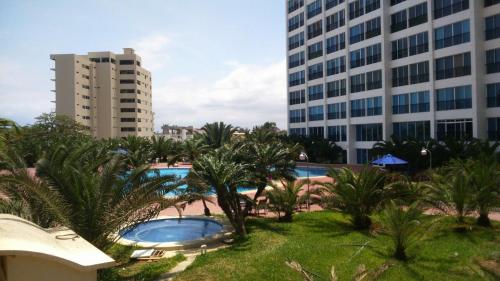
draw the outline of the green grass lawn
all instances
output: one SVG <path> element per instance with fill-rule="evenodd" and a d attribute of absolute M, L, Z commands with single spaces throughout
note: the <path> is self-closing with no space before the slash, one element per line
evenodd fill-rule
<path fill-rule="evenodd" d="M 251 233 L 246 240 L 238 241 L 234 246 L 198 257 L 190 267 L 175 279 L 179 281 L 225 280 L 302 280 L 300 276 L 284 264 L 287 259 L 297 260 L 304 267 L 322 277 L 315 280 L 328 280 L 331 267 L 334 264 L 340 280 L 350 280 L 359 264 L 364 264 L 369 268 L 377 267 L 388 261 L 394 264 L 380 276 L 380 280 L 493 280 L 493 276 L 484 275 L 483 279 L 477 272 L 479 268 L 474 259 L 491 255 L 500 252 L 499 224 L 495 224 L 494 230 L 475 227 L 467 233 L 457 233 L 452 230 L 453 218 L 447 218 L 439 223 L 444 226 L 428 240 L 421 242 L 409 252 L 410 258 L 407 262 L 400 262 L 391 258 L 391 239 L 384 235 L 371 235 L 367 232 L 354 231 L 346 218 L 339 213 L 325 212 L 302 213 L 295 215 L 293 224 L 279 223 L 272 219 L 250 219 L 248 224 Z M 363 244 L 369 240 L 369 247 L 354 255 L 360 248 L 349 244 Z"/>
<path fill-rule="evenodd" d="M 186 259 L 184 256 L 179 254 L 171 258 L 167 258 L 151 261 L 139 261 L 131 260 L 130 256 L 137 247 L 133 247 L 116 244 L 108 250 L 108 254 L 114 258 L 119 265 L 109 269 L 101 270 L 99 273 L 99 280 L 106 281 L 151 281 L 157 279 L 162 274 L 167 272 L 177 265 L 180 262 Z"/>

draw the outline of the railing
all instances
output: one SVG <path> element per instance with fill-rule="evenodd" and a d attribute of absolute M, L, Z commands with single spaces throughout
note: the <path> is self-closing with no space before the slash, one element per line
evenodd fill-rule
<path fill-rule="evenodd" d="M 338 89 L 332 90 L 327 90 L 327 97 L 333 97 L 342 96 L 346 95 L 346 88 L 342 88 Z"/>
<path fill-rule="evenodd" d="M 487 68 L 487 72 L 488 74 L 492 73 L 496 73 L 500 72 L 500 62 L 495 62 L 491 63 L 488 63 L 486 64 Z"/>
<path fill-rule="evenodd" d="M 392 87 L 396 87 L 408 85 L 408 76 L 404 76 L 406 77 L 403 77 L 395 79 L 392 80 Z"/>
<path fill-rule="evenodd" d="M 357 84 L 355 85 L 351 85 L 351 93 L 362 92 L 360 91 L 365 91 L 365 84 Z"/>
<path fill-rule="evenodd" d="M 317 121 L 324 120 L 324 114 L 310 114 L 309 117 L 309 121 Z"/>
<path fill-rule="evenodd" d="M 308 39 L 311 39 L 322 34 L 322 30 L 323 29 L 320 28 L 316 29 L 307 33 Z"/>
<path fill-rule="evenodd" d="M 496 95 L 498 96 L 491 97 L 487 97 L 487 107 L 500 107 L 500 95 Z"/>
<path fill-rule="evenodd" d="M 355 68 L 359 67 L 364 66 L 365 62 L 365 60 L 363 59 L 358 59 L 354 60 L 351 60 L 350 65 L 351 68 Z"/>
<path fill-rule="evenodd" d="M 392 60 L 395 60 L 409 56 L 408 55 L 408 48 L 404 48 L 406 49 L 398 49 L 397 51 L 393 51 L 392 54 Z"/>
<path fill-rule="evenodd" d="M 469 75 L 471 74 L 471 67 L 469 66 L 462 66 L 464 67 L 446 68 L 448 69 L 438 70 L 436 72 L 436 80 L 439 80 L 452 78 Z"/>
<path fill-rule="evenodd" d="M 409 27 L 411 27 L 427 22 L 427 13 L 424 14 L 416 17 L 414 17 L 409 19 Z"/>
<path fill-rule="evenodd" d="M 407 24 L 406 20 L 404 21 L 391 24 L 391 33 L 397 32 L 398 31 L 403 30 L 407 28 Z"/>
<path fill-rule="evenodd" d="M 374 54 L 376 55 L 368 56 L 366 58 L 366 65 L 375 63 L 380 62 L 382 57 L 381 54 Z"/>
<path fill-rule="evenodd" d="M 322 50 L 318 50 L 320 51 L 308 52 L 308 60 L 310 60 L 323 56 L 323 52 Z"/>
<path fill-rule="evenodd" d="M 411 46 L 409 49 L 409 54 L 410 56 L 415 55 L 422 53 L 428 52 L 428 43 L 423 43 L 425 44 L 420 44 L 415 46 Z"/>
<path fill-rule="evenodd" d="M 367 83 L 367 90 L 371 90 L 378 89 L 382 88 L 382 81 L 378 81 L 374 82 L 371 82 Z"/>
<path fill-rule="evenodd" d="M 453 4 L 441 7 L 434 10 L 434 18 L 437 19 L 446 16 L 465 10 L 469 8 L 469 0 L 464 0 Z M 472 1 L 476 1 L 478 0 L 474 0 Z"/>
<path fill-rule="evenodd" d="M 410 80 L 411 84 L 415 84 L 427 82 L 429 81 L 429 74 L 427 73 L 423 74 L 413 75 L 410 76 Z"/>
<path fill-rule="evenodd" d="M 459 34 L 441 39 L 435 40 L 435 48 L 438 49 L 444 48 L 465 43 L 470 41 L 470 33 L 469 32 L 465 33 Z"/>
<path fill-rule="evenodd" d="M 309 73 L 308 78 L 308 80 L 312 80 L 320 78 L 324 77 L 323 76 L 323 71 L 318 71 L 320 72 L 313 72 Z"/>

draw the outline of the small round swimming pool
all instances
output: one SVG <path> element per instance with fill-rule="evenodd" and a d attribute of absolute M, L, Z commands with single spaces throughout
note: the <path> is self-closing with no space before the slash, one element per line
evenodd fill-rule
<path fill-rule="evenodd" d="M 138 242 L 163 243 L 175 242 L 192 241 L 215 235 L 223 230 L 223 225 L 213 220 L 193 218 L 184 218 L 178 219 L 174 218 L 162 219 L 154 220 L 139 224 L 132 229 L 120 231 L 119 235 L 123 238 L 131 241 Z"/>

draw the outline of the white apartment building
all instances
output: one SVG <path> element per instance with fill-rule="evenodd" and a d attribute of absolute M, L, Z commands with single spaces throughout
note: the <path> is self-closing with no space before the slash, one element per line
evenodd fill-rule
<path fill-rule="evenodd" d="M 90 129 L 93 135 L 98 138 L 106 138 L 125 137 L 131 135 L 151 137 L 154 131 L 154 114 L 152 110 L 152 82 L 151 73 L 142 66 L 141 57 L 130 48 L 124 48 L 123 54 L 115 54 L 111 52 L 90 52 L 86 55 L 66 54 L 54 54 L 49 57 L 55 61 L 55 78 L 56 114 L 69 116 Z"/>
<path fill-rule="evenodd" d="M 288 134 L 318 136 L 330 139 L 345 150 L 344 161 L 351 163 L 366 163 L 371 159 L 370 150 L 376 142 L 394 137 L 427 140 L 431 138 L 441 140 L 447 137 L 488 139 L 492 141 L 500 140 L 500 0 L 286 0 L 288 89 L 287 96 Z"/>

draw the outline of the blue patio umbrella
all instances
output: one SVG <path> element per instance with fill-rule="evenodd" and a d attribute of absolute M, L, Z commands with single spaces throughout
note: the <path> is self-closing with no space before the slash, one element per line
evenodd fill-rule
<path fill-rule="evenodd" d="M 376 160 L 372 161 L 372 164 L 383 165 L 400 165 L 407 164 L 408 162 L 399 158 L 396 157 L 390 154 L 386 154 L 388 155 L 384 155 L 383 157 Z"/>

